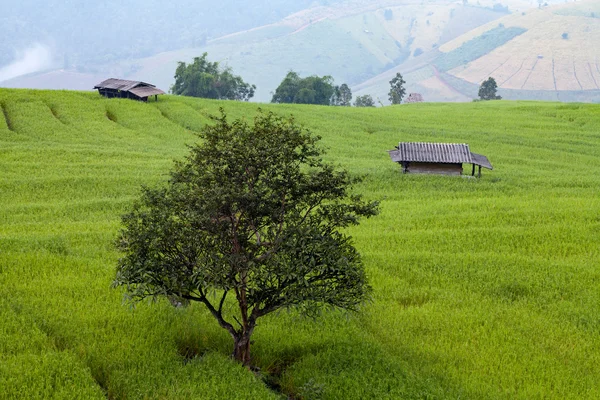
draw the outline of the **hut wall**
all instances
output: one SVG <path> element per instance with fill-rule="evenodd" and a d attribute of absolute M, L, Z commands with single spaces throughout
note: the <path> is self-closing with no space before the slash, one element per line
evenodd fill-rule
<path fill-rule="evenodd" d="M 128 91 L 122 91 L 114 89 L 98 89 L 99 93 L 103 96 L 109 98 L 126 98 L 144 101 L 147 101 L 147 97 L 140 97 Z"/>
<path fill-rule="evenodd" d="M 454 175 L 461 175 L 463 171 L 462 164 L 460 163 L 455 164 L 445 163 L 432 163 L 414 162 L 410 162 L 406 170 L 407 173 L 435 174 Z"/>

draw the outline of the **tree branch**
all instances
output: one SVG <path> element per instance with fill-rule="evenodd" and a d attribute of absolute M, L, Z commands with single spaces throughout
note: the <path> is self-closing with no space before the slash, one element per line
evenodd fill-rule
<path fill-rule="evenodd" d="M 233 319 L 241 326 L 239 327 L 243 329 L 244 327 L 242 323 L 236 318 L 238 317 L 233 316 Z"/>
<path fill-rule="evenodd" d="M 225 290 L 219 304 L 218 312 L 221 316 L 222 314 L 222 309 L 226 298 L 228 293 L 228 290 Z"/>
<path fill-rule="evenodd" d="M 225 329 L 234 337 L 235 337 L 237 333 L 234 327 L 222 317 L 221 313 L 215 309 L 208 299 L 203 295 L 199 297 L 188 295 L 181 295 L 185 299 L 192 300 L 202 302 L 208 308 L 211 313 L 217 320 L 220 326 Z"/>

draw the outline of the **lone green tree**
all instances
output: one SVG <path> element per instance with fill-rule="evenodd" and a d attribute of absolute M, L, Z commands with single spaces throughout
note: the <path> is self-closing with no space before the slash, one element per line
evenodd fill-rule
<path fill-rule="evenodd" d="M 207 58 L 209 54 L 205 53 L 200 57 L 196 57 L 190 65 L 183 62 L 179 62 L 174 75 L 175 81 L 171 88 L 171 93 L 178 95 L 224 100 L 232 100 L 249 101 L 254 95 L 257 86 L 245 83 L 240 76 L 234 75 L 231 68 L 221 68 L 218 62 L 210 62 Z"/>
<path fill-rule="evenodd" d="M 483 82 L 480 86 L 478 93 L 480 100 L 499 100 L 503 97 L 497 95 L 497 84 L 494 78 L 490 77 Z"/>
<path fill-rule="evenodd" d="M 349 86 L 345 83 L 340 86 L 340 105 L 343 106 L 351 106 L 352 104 L 352 92 Z"/>
<path fill-rule="evenodd" d="M 215 118 L 214 125 L 207 125 L 200 134 L 200 143 L 193 146 L 187 158 L 176 165 L 165 188 L 144 188 L 140 198 L 129 213 L 123 216 L 123 227 L 117 244 L 123 256 L 119 259 L 114 286 L 125 286 L 128 296 L 134 300 L 159 296 L 203 304 L 217 321 L 233 338 L 233 357 L 245 365 L 250 365 L 250 339 L 259 318 L 280 309 L 298 308 L 310 314 L 326 305 L 355 311 L 370 292 L 361 258 L 343 228 L 357 224 L 360 217 L 376 215 L 378 205 L 349 192 L 358 179 L 322 160 L 323 151 L 317 146 L 318 138 L 299 126 L 294 120 L 259 111 L 251 125 L 243 120 L 228 121 L 223 109 L 221 116 Z"/>
<path fill-rule="evenodd" d="M 406 93 L 406 89 L 404 87 L 405 82 L 401 74 L 397 73 L 395 77 L 390 81 L 390 90 L 388 94 L 390 102 L 394 105 L 399 104 L 403 101 L 402 100 Z"/>

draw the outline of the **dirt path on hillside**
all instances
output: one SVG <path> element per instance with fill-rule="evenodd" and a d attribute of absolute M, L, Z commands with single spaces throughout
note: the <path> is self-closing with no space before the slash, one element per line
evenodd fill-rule
<path fill-rule="evenodd" d="M 539 59 L 536 58 L 534 64 L 531 69 L 530 69 L 528 74 L 520 89 L 523 90 L 528 81 L 535 69 L 538 63 Z"/>
<path fill-rule="evenodd" d="M 597 89 L 600 89 L 599 85 L 598 87 L 598 82 L 597 82 L 595 77 L 590 63 L 588 61 L 588 67 L 590 72 L 590 76 L 591 76 Z"/>

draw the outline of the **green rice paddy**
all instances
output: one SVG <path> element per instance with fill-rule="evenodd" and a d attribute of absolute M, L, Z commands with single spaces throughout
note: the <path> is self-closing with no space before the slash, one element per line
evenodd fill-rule
<path fill-rule="evenodd" d="M 298 121 L 322 137 L 328 160 L 366 178 L 357 189 L 369 199 L 381 199 L 381 214 L 350 230 L 363 257 L 374 292 L 373 300 L 355 315 L 330 310 L 314 321 L 287 311 L 265 318 L 255 331 L 252 352 L 257 374 L 230 361 L 231 339 L 202 307 L 173 308 L 167 300 L 130 306 L 123 302 L 123 292 L 110 288 L 118 256 L 113 245 L 120 226 L 120 218 L 138 194 L 140 186 L 164 183 L 174 160 L 182 158 L 209 116 L 223 106 L 231 118 L 252 118 L 258 105 L 165 96 L 151 103 L 101 98 L 97 93 L 0 90 L 0 399 L 276 399 L 285 396 L 308 399 L 600 399 L 600 105 L 523 102 L 482 102 L 467 104 L 421 104 L 369 109 L 284 105 L 260 105 L 283 115 L 294 114 Z M 467 142 L 473 152 L 487 155 L 495 169 L 483 172 L 483 178 L 404 175 L 386 154 L 398 141 Z"/>

